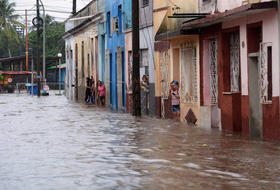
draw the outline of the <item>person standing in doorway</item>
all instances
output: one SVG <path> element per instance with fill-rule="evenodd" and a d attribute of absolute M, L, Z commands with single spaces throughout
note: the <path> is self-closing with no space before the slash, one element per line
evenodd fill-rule
<path fill-rule="evenodd" d="M 172 103 L 172 108 L 173 116 L 176 120 L 180 120 L 180 103 L 179 86 L 179 82 L 177 81 L 172 81 L 170 85 L 171 89 L 170 90 L 171 99 Z"/>
<path fill-rule="evenodd" d="M 93 77 L 91 77 L 91 103 L 94 104 L 95 104 L 95 88 L 96 90 L 95 85 L 95 81 Z"/>
<path fill-rule="evenodd" d="M 102 82 L 102 81 L 99 80 L 98 83 L 98 93 L 99 101 L 102 107 L 103 106 L 104 108 L 105 104 L 105 100 L 106 90 L 105 86 Z"/>
<path fill-rule="evenodd" d="M 87 77 L 86 85 L 85 98 L 85 102 L 88 103 L 90 102 L 91 94 L 91 81 L 89 77 Z"/>
<path fill-rule="evenodd" d="M 143 75 L 142 78 L 141 86 L 143 91 L 144 91 L 145 95 L 145 103 L 146 109 L 145 111 L 148 116 L 149 112 L 149 95 L 150 89 L 148 77 L 145 75 Z"/>

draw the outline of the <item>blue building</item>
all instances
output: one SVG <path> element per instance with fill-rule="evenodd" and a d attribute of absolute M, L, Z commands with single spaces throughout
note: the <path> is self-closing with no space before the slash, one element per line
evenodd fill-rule
<path fill-rule="evenodd" d="M 126 89 L 125 84 L 125 38 L 123 22 L 124 21 L 123 14 L 124 16 L 123 6 L 124 8 L 123 0 L 106 0 L 105 4 L 106 24 L 106 36 L 107 41 L 106 54 L 106 80 L 107 94 L 106 103 L 111 105 L 113 110 L 121 110 L 126 111 L 126 98 L 125 94 Z"/>
<path fill-rule="evenodd" d="M 106 40 L 107 42 L 106 27 L 106 21 L 105 4 L 105 0 L 99 0 L 97 1 L 98 13 L 102 13 L 102 19 L 98 25 L 98 64 L 98 79 L 104 82 L 106 81 L 105 70 L 106 69 L 105 64 L 106 49 L 107 45 Z"/>

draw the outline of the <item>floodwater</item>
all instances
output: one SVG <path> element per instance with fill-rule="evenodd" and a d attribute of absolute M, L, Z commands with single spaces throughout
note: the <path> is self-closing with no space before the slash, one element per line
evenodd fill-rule
<path fill-rule="evenodd" d="M 221 189 L 225 190 L 236 189 L 280 189 L 280 143 L 257 141 L 234 135 L 227 134 L 214 130 L 208 130 L 190 127 L 172 121 L 144 118 L 136 122 L 133 117 L 127 114 L 112 113 L 105 109 L 79 104 L 71 103 L 63 96 L 52 96 L 38 98 L 20 94 L 5 95 L 1 94 L 0 99 L 0 190 L 74 190 L 78 189 L 87 190 L 116 190 L 137 189 L 158 190 L 165 189 L 169 190 L 192 189 Z"/>

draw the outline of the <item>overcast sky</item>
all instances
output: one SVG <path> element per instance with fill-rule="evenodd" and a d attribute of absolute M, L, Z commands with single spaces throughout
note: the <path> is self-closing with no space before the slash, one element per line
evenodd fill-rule
<path fill-rule="evenodd" d="M 72 0 L 42 0 L 43 3 L 45 7 L 46 13 L 56 18 L 54 19 L 58 21 L 62 21 L 66 20 L 72 11 Z M 10 2 L 15 2 L 16 4 L 16 9 L 15 7 L 17 13 L 22 16 L 22 19 L 25 19 L 24 14 L 25 14 L 24 10 L 27 9 L 31 11 L 28 11 L 28 23 L 29 27 L 31 25 L 31 21 L 36 15 L 35 7 L 36 1 L 37 0 L 10 0 Z M 77 11 L 78 11 L 89 3 L 92 0 L 77 0 Z M 57 11 L 62 12 L 64 13 L 50 12 L 51 11 Z"/>

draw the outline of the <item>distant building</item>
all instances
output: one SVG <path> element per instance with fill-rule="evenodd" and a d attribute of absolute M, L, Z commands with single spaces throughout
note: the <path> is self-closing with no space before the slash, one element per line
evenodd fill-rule
<path fill-rule="evenodd" d="M 66 20 L 65 29 L 66 30 L 63 36 L 65 40 L 66 54 L 66 79 L 65 84 L 66 96 L 71 100 L 81 101 L 84 100 L 86 85 L 86 78 L 89 77 L 89 78 L 93 77 L 95 81 L 99 79 L 99 61 L 98 52 L 100 51 L 98 46 L 99 42 L 99 37 L 103 37 L 102 36 L 99 29 L 100 23 L 104 22 L 103 17 L 104 2 L 102 5 L 102 1 L 93 0 L 86 6 L 78 12 Z M 101 59 L 101 64 L 105 62 Z"/>
<path fill-rule="evenodd" d="M 17 83 L 26 83 L 31 81 L 31 72 L 26 71 L 25 65 L 26 57 L 27 56 L 16 56 L 18 57 L 5 58 L 1 58 L 0 61 L 0 72 L 1 76 L 0 83 L 0 90 L 6 90 L 9 84 L 15 87 Z"/>
<path fill-rule="evenodd" d="M 47 79 L 48 82 L 62 83 L 62 89 L 65 89 L 66 70 L 66 63 L 58 65 L 54 65 L 47 68 L 48 72 Z M 59 74 L 60 75 L 60 79 L 59 76 Z M 60 71 L 60 74 L 59 73 Z"/>

